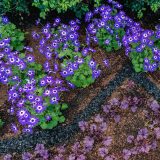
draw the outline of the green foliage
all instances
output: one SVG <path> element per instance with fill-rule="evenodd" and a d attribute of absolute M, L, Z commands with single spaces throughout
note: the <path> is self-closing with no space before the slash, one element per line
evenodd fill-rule
<path fill-rule="evenodd" d="M 40 11 L 40 16 L 41 18 L 45 18 L 48 11 L 55 10 L 59 13 L 65 12 L 70 9 L 74 11 L 76 16 L 79 18 L 80 18 L 88 11 L 90 6 L 94 5 L 94 7 L 100 6 L 102 2 L 102 0 L 95 0 L 87 1 L 87 2 L 83 0 L 1 0 L 0 3 L 0 14 L 3 15 L 10 12 L 15 14 L 18 13 L 30 13 L 29 9 L 29 5 L 31 5 L 39 9 Z"/>
<path fill-rule="evenodd" d="M 14 13 L 19 12 L 29 13 L 28 7 L 29 1 L 27 0 L 1 0 L 0 3 L 0 13 L 1 15 L 9 12 L 16 14 Z"/>
<path fill-rule="evenodd" d="M 43 72 L 42 67 L 40 64 L 33 62 L 35 63 L 28 63 L 26 69 L 22 71 L 20 70 L 19 69 L 17 66 L 14 66 L 12 69 L 13 74 L 18 76 L 21 80 L 20 84 L 18 85 L 24 86 L 27 82 L 27 81 L 29 78 L 27 74 L 28 71 L 31 70 L 35 71 L 35 75 L 34 77 L 37 83 L 39 83 L 40 79 L 41 79 L 46 75 L 44 71 Z M 14 85 L 14 82 L 11 81 L 10 80 L 9 85 Z M 38 85 L 37 86 L 38 88 Z"/>
<path fill-rule="evenodd" d="M 121 48 L 121 44 L 120 46 L 116 38 L 116 36 L 117 34 L 120 39 L 122 39 L 123 35 L 124 37 L 125 32 L 123 28 L 121 28 L 117 29 L 113 28 L 114 31 L 113 34 L 110 34 L 106 29 L 102 28 L 98 29 L 96 36 L 98 39 L 98 44 L 108 52 L 110 52 L 114 50 L 119 50 Z M 108 40 L 109 42 L 109 44 L 106 44 L 105 41 Z"/>
<path fill-rule="evenodd" d="M 9 22 L 10 23 L 4 24 L 3 25 L 2 20 L 0 17 L 0 40 L 4 39 L 5 38 L 11 38 L 10 47 L 11 49 L 21 51 L 23 49 L 24 45 L 23 43 L 24 39 L 24 34 L 21 30 L 16 28 L 16 27 L 13 23 Z"/>
<path fill-rule="evenodd" d="M 46 107 L 46 109 L 45 111 L 41 113 L 37 113 L 31 106 L 30 101 L 26 102 L 25 107 L 31 114 L 32 115 L 36 116 L 39 120 L 39 123 L 36 125 L 39 126 L 43 129 L 51 129 L 56 126 L 59 124 L 57 123 L 62 123 L 65 121 L 65 117 L 63 116 L 61 111 L 66 110 L 68 107 L 68 105 L 64 103 L 62 104 L 54 104 L 54 105 L 50 103 L 50 99 L 51 98 L 48 97 L 44 98 L 44 103 Z M 29 69 L 35 71 L 35 75 L 34 78 L 36 81 L 36 85 L 35 83 L 36 89 L 34 92 L 34 95 L 41 96 L 43 96 L 43 94 L 45 87 L 41 87 L 39 84 L 40 80 L 46 76 L 46 73 L 42 70 L 42 66 L 39 64 L 35 62 L 31 63 L 27 63 L 26 69 L 22 71 L 17 68 L 19 67 L 14 66 L 12 70 L 14 75 L 18 76 L 21 80 L 21 81 L 19 84 L 19 86 L 23 86 L 22 87 L 28 83 L 29 78 L 27 74 Z M 52 120 L 48 121 L 46 120 L 45 116 L 50 116 Z M 9 86 L 11 86 L 15 85 L 13 81 L 9 81 Z M 25 54 L 21 53 L 19 56 L 22 58 L 25 58 Z"/>
<path fill-rule="evenodd" d="M 66 79 L 72 83 L 77 87 L 81 87 L 79 88 L 83 87 L 84 88 L 88 86 L 94 82 L 94 78 L 92 76 L 92 71 L 88 64 L 90 60 L 90 57 L 88 56 L 83 60 L 85 60 L 84 63 L 79 66 L 78 70 L 76 70 L 72 76 L 68 76 Z"/>
<path fill-rule="evenodd" d="M 71 11 L 72 9 L 75 13 L 76 17 L 81 18 L 88 10 L 89 12 L 89 8 L 92 3 L 95 7 L 100 6 L 100 5 L 102 1 L 103 0 L 92 0 L 89 2 L 88 2 L 81 0 L 60 0 L 62 1 L 54 0 L 33 0 L 32 5 L 33 6 L 34 6 L 40 9 L 40 16 L 41 18 L 45 18 L 46 17 L 46 13 L 52 10 L 56 10 L 58 13 L 62 13 L 63 11 L 63 13 L 70 9 Z"/>
<path fill-rule="evenodd" d="M 59 122 L 60 123 L 63 123 L 65 121 L 65 117 L 63 116 L 61 111 L 64 110 L 66 110 L 68 107 L 68 105 L 64 103 L 62 104 L 55 104 L 53 105 L 49 103 L 48 99 L 46 99 L 46 103 L 48 100 L 47 107 L 47 108 L 43 113 L 39 114 L 36 113 L 33 108 L 29 107 L 26 108 L 30 111 L 30 113 L 38 118 L 39 118 L 39 122 L 38 125 L 43 129 L 51 129 L 57 126 Z M 50 116 L 51 118 L 51 120 L 47 121 L 45 117 L 47 116 Z"/>
<path fill-rule="evenodd" d="M 92 7 L 92 5 L 95 7 L 97 7 L 101 5 L 102 4 L 102 0 L 92 0 L 88 3 L 83 2 L 79 3 L 71 8 L 71 10 L 73 10 L 74 11 L 77 18 L 81 19 L 82 17 L 83 16 L 88 12 L 90 7 Z"/>
<path fill-rule="evenodd" d="M 0 120 L 0 128 L 2 128 L 4 123 L 1 118 Z"/>
<path fill-rule="evenodd" d="M 84 17 L 85 13 L 89 11 L 88 5 L 84 3 L 80 3 L 75 6 L 70 9 L 74 11 L 77 18 L 81 19 L 83 15 Z"/>
<path fill-rule="evenodd" d="M 88 56 L 84 58 L 84 62 L 81 64 L 77 70 L 75 70 L 73 75 L 66 77 L 66 80 L 70 82 L 76 86 L 77 87 L 82 87 L 84 88 L 88 86 L 94 82 L 94 78 L 92 76 L 92 71 L 88 64 L 89 64 L 89 62 L 91 58 L 92 57 Z M 83 55 L 79 52 L 74 52 L 74 51 L 70 49 L 66 49 L 68 50 L 62 51 L 60 52 L 59 57 L 62 58 L 63 56 L 62 68 L 67 68 L 68 64 L 68 62 L 74 62 L 75 60 L 75 56 L 81 58 L 82 56 Z"/>
<path fill-rule="evenodd" d="M 151 62 L 151 63 L 153 62 L 152 58 L 153 56 L 152 49 L 148 47 L 146 47 L 143 52 L 140 53 L 136 52 L 135 51 L 130 53 L 130 57 L 134 68 L 136 72 L 144 72 L 144 58 L 148 58 Z"/>
<path fill-rule="evenodd" d="M 154 13 L 158 11 L 160 8 L 160 1 L 158 0 L 142 0 L 138 1 L 132 0 L 133 1 L 127 0 L 124 1 L 125 6 L 126 6 L 134 12 L 138 13 L 137 14 L 137 17 L 140 18 L 142 18 L 144 13 L 145 10 L 146 12 L 147 7 L 151 7 L 150 8 Z"/>
<path fill-rule="evenodd" d="M 57 10 L 58 13 L 64 12 L 68 10 L 70 8 L 76 5 L 82 1 L 83 0 L 63 0 L 59 1 L 55 0 L 34 0 L 32 3 L 32 5 L 40 9 L 40 17 L 44 18 L 46 17 L 46 13 L 52 10 Z"/>

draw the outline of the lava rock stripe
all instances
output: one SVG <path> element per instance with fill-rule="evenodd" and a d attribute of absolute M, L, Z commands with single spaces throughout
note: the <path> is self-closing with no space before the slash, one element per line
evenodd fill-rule
<path fill-rule="evenodd" d="M 146 74 L 142 73 L 138 74 L 140 73 L 134 73 L 133 71 L 131 78 L 135 83 L 142 87 L 157 100 L 160 100 L 160 88 L 159 88 L 151 81 L 147 78 Z"/>

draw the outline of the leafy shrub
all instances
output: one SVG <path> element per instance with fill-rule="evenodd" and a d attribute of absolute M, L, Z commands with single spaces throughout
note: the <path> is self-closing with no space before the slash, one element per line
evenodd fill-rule
<path fill-rule="evenodd" d="M 0 5 L 0 12 L 1 16 L 3 14 L 9 13 L 8 12 L 16 14 L 14 13 L 18 12 L 29 13 L 29 11 L 28 7 L 29 1 L 25 0 L 1 0 Z"/>
<path fill-rule="evenodd" d="M 89 8 L 95 6 L 93 7 L 97 7 L 101 5 L 102 4 L 102 0 L 91 0 L 91 1 L 86 3 L 84 0 L 83 2 L 76 4 L 78 5 L 76 5 L 70 8 L 72 9 L 69 10 L 73 10 L 76 16 L 76 17 L 81 19 L 83 15 L 84 16 L 89 10 Z"/>
<path fill-rule="evenodd" d="M 13 14 L 22 13 L 30 13 L 29 6 L 30 5 L 31 5 L 39 9 L 40 11 L 40 16 L 41 18 L 45 18 L 48 11 L 55 10 L 59 13 L 65 12 L 68 10 L 73 10 L 78 18 L 80 18 L 88 11 L 90 6 L 99 6 L 102 2 L 102 0 L 92 0 L 89 2 L 88 0 L 87 2 L 83 0 L 63 0 L 59 1 L 55 0 L 29 0 L 31 1 L 23 0 L 2 0 L 2 2 L 0 4 L 0 14 L 3 15 L 7 13 L 15 13 Z"/>
<path fill-rule="evenodd" d="M 158 11 L 160 8 L 160 1 L 158 0 L 143 0 L 139 1 L 131 0 L 133 1 L 128 0 L 124 0 L 126 1 L 123 1 L 125 6 L 132 10 L 132 11 L 137 13 L 137 17 L 140 18 L 142 18 L 144 13 L 145 10 L 146 12 L 147 7 L 151 7 L 150 8 L 154 13 Z"/>
<path fill-rule="evenodd" d="M 49 12 L 51 10 L 57 10 L 58 13 L 64 12 L 68 10 L 70 8 L 76 5 L 82 1 L 83 0 L 70 0 L 72 1 L 66 0 L 59 1 L 55 0 L 34 0 L 32 3 L 32 5 L 40 9 L 41 13 L 40 12 L 40 17 L 45 18 L 47 12 Z"/>
<path fill-rule="evenodd" d="M 7 38 L 11 39 L 10 40 L 10 45 L 11 49 L 18 50 L 18 51 L 22 50 L 24 46 L 23 42 L 24 38 L 24 34 L 21 30 L 16 28 L 16 27 L 13 23 L 9 22 L 7 17 L 0 17 L 0 40 Z"/>
<path fill-rule="evenodd" d="M 123 11 L 119 12 L 118 13 L 117 9 L 109 7 L 111 6 L 102 5 L 94 10 L 93 12 L 89 12 L 87 13 L 85 18 L 86 22 L 90 22 L 87 28 L 87 36 L 86 41 L 88 45 L 89 45 L 91 41 L 93 41 L 98 44 L 109 52 L 111 51 L 120 49 L 122 45 L 122 37 L 124 36 L 125 32 L 125 21 L 126 17 Z M 118 8 L 120 7 L 122 6 L 118 6 Z M 101 18 L 96 18 L 99 17 Z M 95 15 L 95 19 L 94 17 Z"/>
<path fill-rule="evenodd" d="M 40 17 L 44 18 L 46 17 L 46 13 L 52 10 L 56 10 L 59 13 L 66 12 L 68 10 L 73 10 L 75 13 L 76 17 L 81 18 L 89 9 L 90 5 L 99 6 L 101 4 L 102 0 L 93 0 L 90 2 L 86 2 L 82 0 L 64 0 L 60 1 L 54 0 L 33 0 L 32 5 L 40 9 Z"/>

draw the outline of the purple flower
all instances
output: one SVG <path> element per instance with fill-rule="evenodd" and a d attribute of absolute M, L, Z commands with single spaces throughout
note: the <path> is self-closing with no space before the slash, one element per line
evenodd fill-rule
<path fill-rule="evenodd" d="M 120 115 L 115 115 L 114 118 L 115 122 L 118 123 L 119 123 L 121 118 Z"/>
<path fill-rule="evenodd" d="M 107 130 L 108 126 L 106 122 L 104 122 L 100 124 L 99 127 L 99 131 L 101 132 L 105 132 Z"/>
<path fill-rule="evenodd" d="M 114 98 L 110 100 L 110 104 L 112 105 L 116 105 L 116 106 L 120 104 L 118 103 L 120 103 L 118 98 Z"/>
<path fill-rule="evenodd" d="M 153 129 L 155 130 L 154 131 L 157 139 L 160 139 L 160 128 L 158 127 Z"/>
<path fill-rule="evenodd" d="M 80 121 L 79 124 L 79 128 L 80 126 L 81 131 L 85 131 L 87 129 L 88 123 L 84 121 Z"/>
<path fill-rule="evenodd" d="M 68 160 L 76 160 L 76 156 L 74 154 L 70 154 L 72 155 L 69 155 Z"/>
<path fill-rule="evenodd" d="M 94 133 L 97 131 L 97 125 L 93 123 L 94 124 L 91 124 L 89 128 L 91 133 L 93 134 Z"/>
<path fill-rule="evenodd" d="M 65 146 L 59 146 L 61 147 L 57 148 L 58 153 L 61 154 L 65 152 L 66 151 Z"/>
<path fill-rule="evenodd" d="M 86 160 L 86 157 L 82 154 L 78 156 L 76 160 Z"/>
<path fill-rule="evenodd" d="M 62 77 L 67 77 L 68 75 L 68 71 L 67 70 L 63 70 L 61 73 Z"/>
<path fill-rule="evenodd" d="M 107 156 L 106 158 L 105 156 L 105 160 L 114 160 L 111 156 Z"/>
<path fill-rule="evenodd" d="M 149 152 L 151 149 L 151 145 L 146 144 L 142 146 L 141 145 L 140 152 L 145 153 L 149 153 Z"/>
<path fill-rule="evenodd" d="M 137 108 L 137 106 L 135 105 L 131 107 L 131 110 L 134 114 L 136 112 Z"/>
<path fill-rule="evenodd" d="M 134 136 L 133 135 L 129 135 L 127 138 L 127 142 L 130 143 L 132 143 L 134 139 Z"/>
<path fill-rule="evenodd" d="M 110 111 L 111 107 L 111 105 L 106 105 L 104 107 L 103 105 L 103 110 L 107 115 Z"/>
<path fill-rule="evenodd" d="M 29 55 L 26 57 L 28 62 L 34 62 L 34 57 L 30 55 Z"/>
<path fill-rule="evenodd" d="M 53 96 L 52 98 L 51 96 L 50 103 L 53 104 L 58 104 L 59 99 L 58 96 Z"/>
<path fill-rule="evenodd" d="M 8 154 L 4 156 L 3 160 L 12 160 L 12 155 L 10 154 Z"/>
<path fill-rule="evenodd" d="M 99 156 L 101 156 L 103 159 L 108 153 L 108 149 L 106 148 L 99 148 L 98 150 Z"/>
<path fill-rule="evenodd" d="M 123 149 L 123 157 L 125 160 L 129 160 L 130 156 L 132 155 L 131 151 L 127 149 Z"/>
<path fill-rule="evenodd" d="M 93 71 L 92 75 L 94 79 L 99 77 L 101 72 L 101 70 L 93 70 Z"/>
<path fill-rule="evenodd" d="M 31 160 L 33 157 L 33 155 L 28 152 L 26 152 L 22 154 L 22 160 Z"/>
<path fill-rule="evenodd" d="M 30 116 L 29 120 L 29 124 L 34 126 L 38 124 L 39 120 L 38 118 L 31 116 Z"/>
<path fill-rule="evenodd" d="M 128 101 L 124 100 L 120 103 L 122 104 L 119 106 L 123 109 L 127 109 L 129 105 Z"/>
<path fill-rule="evenodd" d="M 111 44 L 110 43 L 110 40 L 106 39 L 104 43 L 107 45 Z"/>
<path fill-rule="evenodd" d="M 86 136 L 83 141 L 83 144 L 85 151 L 89 152 L 87 151 L 90 151 L 93 147 L 94 143 L 94 139 L 88 136 Z"/>
<path fill-rule="evenodd" d="M 106 147 L 110 146 L 112 142 L 112 138 L 113 137 L 109 136 L 103 140 L 103 145 Z"/>
<path fill-rule="evenodd" d="M 73 144 L 72 148 L 72 152 L 76 154 L 79 150 L 80 148 L 80 144 L 81 143 L 77 142 Z"/>
<path fill-rule="evenodd" d="M 75 85 L 73 83 L 69 82 L 66 83 L 72 88 L 75 88 Z"/>
<path fill-rule="evenodd" d="M 33 133 L 33 129 L 28 127 L 29 128 L 24 128 L 22 131 L 24 132 L 22 133 L 31 134 Z"/>
<path fill-rule="evenodd" d="M 2 18 L 2 23 L 5 24 L 9 23 L 8 17 L 4 16 Z"/>
<path fill-rule="evenodd" d="M 36 109 L 36 113 L 38 113 L 38 114 L 43 112 L 43 111 L 47 108 L 42 105 L 38 104 L 35 108 Z"/>
<path fill-rule="evenodd" d="M 153 102 L 152 100 L 150 107 L 153 111 L 157 112 L 160 108 L 160 106 L 156 100 L 154 100 Z"/>
<path fill-rule="evenodd" d="M 96 116 L 94 119 L 95 122 L 99 123 L 103 122 L 103 116 L 102 118 L 100 114 L 99 114 L 97 115 Z"/>
<path fill-rule="evenodd" d="M 147 138 L 148 136 L 148 129 L 147 128 L 143 128 L 141 129 L 140 129 L 137 136 L 137 140 L 139 141 Z"/>
<path fill-rule="evenodd" d="M 44 149 L 45 151 L 45 147 L 44 144 L 37 144 L 35 148 L 35 150 L 36 154 L 40 154 Z"/>
<path fill-rule="evenodd" d="M 40 155 L 45 159 L 43 160 L 47 159 L 46 160 L 50 157 L 49 156 L 48 150 L 44 149 L 46 150 L 42 150 L 40 153 Z"/>

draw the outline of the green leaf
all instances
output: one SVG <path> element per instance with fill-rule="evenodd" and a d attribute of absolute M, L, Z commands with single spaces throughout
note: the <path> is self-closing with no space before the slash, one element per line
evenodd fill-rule
<path fill-rule="evenodd" d="M 23 59 L 24 57 L 25 59 L 25 53 L 21 53 L 20 55 L 19 53 L 19 57 Z"/>
<path fill-rule="evenodd" d="M 63 103 L 61 107 L 62 110 L 66 110 L 68 107 L 69 106 L 65 103 Z"/>
<path fill-rule="evenodd" d="M 64 116 L 60 116 L 59 119 L 59 123 L 64 123 L 65 121 L 65 117 Z"/>

